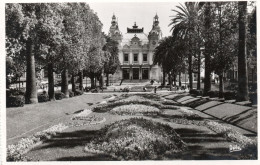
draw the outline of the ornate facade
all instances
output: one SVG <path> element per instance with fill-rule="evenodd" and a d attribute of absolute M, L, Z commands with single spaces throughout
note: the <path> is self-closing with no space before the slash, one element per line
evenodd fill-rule
<path fill-rule="evenodd" d="M 162 36 L 162 33 L 159 26 L 159 22 L 157 13 L 153 20 L 153 24 L 152 29 L 148 35 L 144 32 L 144 28 L 139 28 L 135 22 L 132 28 L 127 28 L 127 33 L 123 35 L 120 31 L 118 26 L 118 22 L 114 14 L 112 17 L 111 26 L 108 35 L 113 39 L 119 43 L 119 51 L 120 69 L 113 75 L 113 79 L 122 80 L 120 79 L 129 80 L 148 80 L 153 79 L 159 81 L 161 80 L 161 68 L 157 65 L 153 65 L 153 60 L 154 50 Z"/>

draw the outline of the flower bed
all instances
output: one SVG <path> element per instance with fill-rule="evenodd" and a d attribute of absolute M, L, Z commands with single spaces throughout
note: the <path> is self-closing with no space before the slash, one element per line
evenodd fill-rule
<path fill-rule="evenodd" d="M 90 143 L 86 144 L 85 151 L 93 153 L 106 153 L 119 160 L 144 160 L 167 159 L 167 155 L 176 155 L 185 149 L 185 145 L 178 135 L 170 126 L 150 121 L 145 119 L 139 118 L 130 118 L 132 119 L 123 120 L 119 121 L 107 126 L 100 131 L 104 134 L 98 138 L 93 139 Z"/>
<path fill-rule="evenodd" d="M 126 115 L 158 115 L 160 112 L 161 111 L 157 108 L 150 106 L 148 106 L 140 104 L 132 104 L 128 105 L 124 105 L 113 108 L 113 109 L 109 112 L 113 114 Z"/>
<path fill-rule="evenodd" d="M 79 117 L 72 119 L 75 121 L 73 122 L 69 123 L 68 125 L 71 127 L 78 127 L 86 125 L 95 125 L 100 124 L 106 121 L 107 120 L 103 117 L 89 116 L 81 116 L 83 117 Z M 78 120 L 76 121 L 74 120 Z"/>
<path fill-rule="evenodd" d="M 63 124 L 57 124 L 59 125 L 55 125 L 43 131 L 37 133 L 27 138 L 23 138 L 16 144 L 8 145 L 7 148 L 7 161 L 26 161 L 27 158 L 23 156 L 26 152 L 32 148 L 38 143 L 43 140 L 51 138 L 51 136 L 56 135 L 56 133 L 62 132 L 62 131 L 68 127 Z"/>
<path fill-rule="evenodd" d="M 165 108 L 165 105 L 161 104 L 159 101 L 155 101 L 144 98 L 140 96 L 128 95 L 124 95 L 115 99 L 111 102 L 106 102 L 106 104 L 100 104 L 92 109 L 94 110 L 92 111 L 96 111 L 103 112 L 109 111 L 114 108 L 118 106 L 124 105 L 135 104 L 141 104 L 145 105 L 154 106 L 158 108 Z M 120 99 L 121 98 L 123 99 Z"/>
<path fill-rule="evenodd" d="M 217 133 L 220 134 L 229 140 L 236 143 L 236 145 L 238 145 L 240 147 L 241 151 L 239 151 L 241 154 L 241 158 L 244 159 L 256 159 L 257 157 L 257 141 L 251 139 L 234 130 L 230 127 L 228 127 L 213 121 L 209 121 L 205 123 L 208 128 Z"/>
<path fill-rule="evenodd" d="M 219 134 L 221 134 L 227 138 L 232 141 L 238 142 L 239 144 L 243 146 L 249 144 L 253 144 L 254 142 L 253 140 L 245 136 L 238 132 L 233 130 L 231 127 L 225 126 L 216 122 L 212 121 L 210 121 L 206 123 L 207 127 L 215 132 Z"/>

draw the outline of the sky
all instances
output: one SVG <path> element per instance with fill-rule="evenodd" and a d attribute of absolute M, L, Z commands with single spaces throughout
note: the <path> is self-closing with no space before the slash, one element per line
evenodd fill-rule
<path fill-rule="evenodd" d="M 118 19 L 119 30 L 124 34 L 127 32 L 127 27 L 132 27 L 136 21 L 137 26 L 140 28 L 144 27 L 144 31 L 147 35 L 152 28 L 153 21 L 153 17 L 157 14 L 159 18 L 159 25 L 161 28 L 163 36 L 168 36 L 171 34 L 170 31 L 171 28 L 169 26 L 171 17 L 176 13 L 170 10 L 177 8 L 175 6 L 180 3 L 174 2 L 90 2 L 89 4 L 91 9 L 93 9 L 97 14 L 99 18 L 103 24 L 103 30 L 107 35 L 112 21 L 113 12 Z"/>

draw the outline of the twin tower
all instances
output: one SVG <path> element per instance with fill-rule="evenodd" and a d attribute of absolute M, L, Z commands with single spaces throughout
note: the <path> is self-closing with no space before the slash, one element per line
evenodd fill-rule
<path fill-rule="evenodd" d="M 112 16 L 111 26 L 108 34 L 111 38 L 119 43 L 118 47 L 119 49 L 118 57 L 120 62 L 120 67 L 117 71 L 113 76 L 113 80 L 128 80 L 132 82 L 134 81 L 151 80 L 151 79 L 159 81 L 162 74 L 160 66 L 154 64 L 153 62 L 154 50 L 162 36 L 161 30 L 159 26 L 159 18 L 157 14 L 153 17 L 153 23 L 152 28 L 148 35 L 144 32 L 144 28 L 138 28 L 135 22 L 131 28 L 127 28 L 127 33 L 123 34 L 119 31 L 118 22 L 115 15 Z"/>
<path fill-rule="evenodd" d="M 133 28 L 127 28 L 127 34 L 123 35 L 119 29 L 118 25 L 118 21 L 115 15 L 113 13 L 111 24 L 108 35 L 113 39 L 117 41 L 118 43 L 122 43 L 123 40 L 132 39 L 127 36 L 130 34 L 134 34 L 134 36 L 138 36 L 140 34 L 144 34 L 146 37 L 147 38 L 143 37 L 139 39 L 142 40 L 146 40 L 150 41 L 148 43 L 152 45 L 157 45 L 159 40 L 162 38 L 162 33 L 159 24 L 159 18 L 157 14 L 155 15 L 153 19 L 153 23 L 152 28 L 148 35 L 144 33 L 144 28 L 138 28 L 138 27 L 135 22 L 133 26 L 131 27 Z M 147 42 L 143 42 L 144 45 Z"/>

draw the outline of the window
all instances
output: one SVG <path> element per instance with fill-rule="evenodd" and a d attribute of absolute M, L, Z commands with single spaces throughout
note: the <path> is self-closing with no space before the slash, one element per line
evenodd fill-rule
<path fill-rule="evenodd" d="M 128 62 L 128 54 L 124 54 L 124 62 Z"/>
<path fill-rule="evenodd" d="M 137 62 L 138 60 L 138 54 L 134 54 L 134 62 Z"/>
<path fill-rule="evenodd" d="M 143 62 L 147 62 L 147 54 L 143 54 Z"/>

